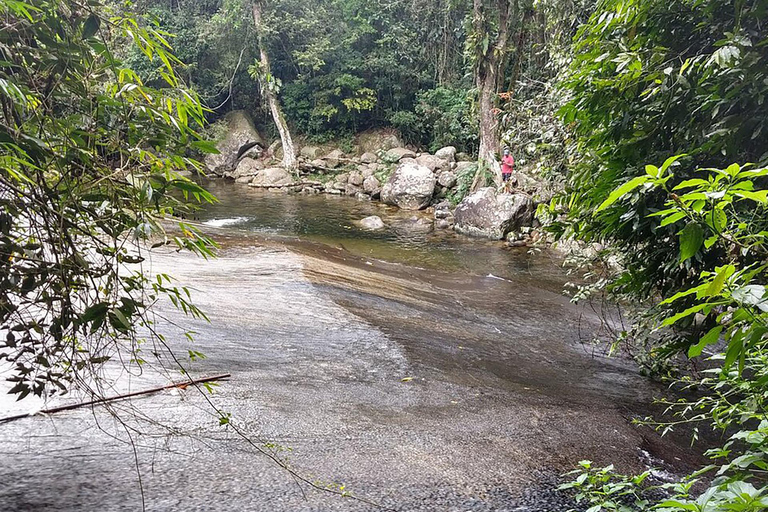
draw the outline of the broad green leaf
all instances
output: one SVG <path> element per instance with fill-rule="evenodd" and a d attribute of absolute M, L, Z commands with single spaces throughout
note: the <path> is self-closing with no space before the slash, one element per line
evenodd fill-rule
<path fill-rule="evenodd" d="M 718 269 L 715 279 L 711 282 L 704 292 L 698 297 L 700 298 L 711 297 L 719 294 L 723 288 L 725 282 L 735 271 L 735 267 L 732 265 L 727 265 Z"/>
<path fill-rule="evenodd" d="M 663 164 L 660 170 L 660 174 L 663 174 L 681 158 L 682 158 L 688 155 L 685 154 L 681 154 L 670 157 Z"/>
<path fill-rule="evenodd" d="M 675 186 L 673 190 L 680 190 L 686 188 L 690 188 L 699 186 L 708 185 L 710 181 L 698 178 L 686 180 Z"/>
<path fill-rule="evenodd" d="M 707 334 L 703 336 L 697 344 L 690 347 L 688 353 L 688 357 L 691 358 L 698 357 L 706 346 L 716 343 L 719 339 L 719 337 L 723 329 L 723 326 L 716 326 L 710 330 Z"/>
<path fill-rule="evenodd" d="M 94 14 L 91 14 L 84 23 L 82 35 L 82 39 L 88 39 L 94 36 L 99 29 L 101 22 L 98 16 Z"/>
<path fill-rule="evenodd" d="M 663 219 L 661 223 L 660 222 L 660 227 L 664 227 L 674 223 L 685 218 L 686 216 L 685 212 L 677 212 Z"/>
<path fill-rule="evenodd" d="M 712 308 L 712 305 L 707 303 L 700 303 L 672 316 L 672 317 L 665 319 L 662 325 L 666 326 L 670 326 L 676 323 L 676 322 L 693 314 Z"/>
<path fill-rule="evenodd" d="M 649 175 L 636 177 L 614 190 L 604 202 L 597 208 L 596 212 L 599 212 L 607 208 L 612 205 L 621 198 L 638 187 L 648 182 Z"/>
<path fill-rule="evenodd" d="M 693 257 L 700 249 L 703 243 L 703 229 L 696 223 L 691 222 L 679 233 L 680 239 L 680 262 L 682 263 Z"/>

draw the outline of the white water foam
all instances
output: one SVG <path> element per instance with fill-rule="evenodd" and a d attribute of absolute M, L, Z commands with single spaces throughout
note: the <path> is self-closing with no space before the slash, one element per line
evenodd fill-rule
<path fill-rule="evenodd" d="M 485 277 L 489 278 L 512 283 L 510 282 L 513 282 L 507 279 L 496 276 L 492 274 L 487 274 L 489 275 Z"/>
<path fill-rule="evenodd" d="M 222 227 L 229 226 L 242 223 L 247 221 L 249 219 L 246 217 L 234 217 L 236 218 L 215 219 L 206 221 L 202 224 L 214 227 Z"/>

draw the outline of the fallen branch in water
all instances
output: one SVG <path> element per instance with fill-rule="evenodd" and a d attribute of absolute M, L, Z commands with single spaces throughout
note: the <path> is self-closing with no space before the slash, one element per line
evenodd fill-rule
<path fill-rule="evenodd" d="M 282 188 L 295 188 L 307 186 L 315 187 L 324 185 L 318 181 L 303 181 L 287 184 L 278 185 L 260 184 L 249 184 L 249 187 L 256 188 L 273 188 L 277 189 Z"/>
<path fill-rule="evenodd" d="M 155 393 L 170 389 L 181 388 L 186 388 L 187 386 L 201 384 L 214 381 L 222 380 L 230 377 L 231 374 L 220 375 L 174 383 L 164 386 L 110 397 L 100 398 L 85 402 L 56 407 L 39 411 L 34 413 L 27 413 L 4 418 L 0 418 L 0 423 L 4 423 L 30 417 L 36 414 L 51 414 L 93 405 L 97 405 L 124 399 L 139 396 Z"/>

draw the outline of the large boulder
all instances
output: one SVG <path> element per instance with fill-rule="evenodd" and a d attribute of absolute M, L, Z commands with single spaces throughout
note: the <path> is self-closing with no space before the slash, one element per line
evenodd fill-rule
<path fill-rule="evenodd" d="M 318 158 L 321 153 L 321 149 L 316 146 L 303 146 L 300 151 L 300 156 L 301 156 L 309 160 L 314 160 Z"/>
<path fill-rule="evenodd" d="M 391 129 L 372 129 L 361 133 L 356 136 L 356 143 L 361 153 L 369 152 L 374 153 L 381 151 L 386 151 L 392 148 L 400 147 L 403 145 L 395 131 Z"/>
<path fill-rule="evenodd" d="M 468 235 L 501 240 L 509 233 L 531 224 L 534 213 L 534 203 L 528 195 L 522 194 L 497 194 L 494 188 L 489 187 L 481 189 L 464 199 L 456 208 L 454 212 L 455 224 L 454 229 L 458 232 Z"/>
<path fill-rule="evenodd" d="M 451 171 L 445 171 L 438 175 L 438 181 L 439 185 L 445 188 L 451 188 L 457 185 L 457 178 L 456 174 Z"/>
<path fill-rule="evenodd" d="M 449 162 L 438 157 L 434 155 L 424 154 L 416 158 L 417 163 L 424 166 L 430 168 L 434 172 L 436 172 L 444 170 L 448 170 L 450 166 Z"/>
<path fill-rule="evenodd" d="M 229 177 L 237 180 L 246 177 L 252 177 L 258 174 L 265 167 L 263 162 L 249 158 L 243 158 L 238 164 L 234 172 L 226 174 L 225 177 Z"/>
<path fill-rule="evenodd" d="M 323 158 L 327 167 L 330 168 L 337 168 L 341 164 L 341 160 L 344 156 L 343 152 L 337 149 L 332 151 L 325 156 Z"/>
<path fill-rule="evenodd" d="M 400 164 L 381 189 L 381 199 L 384 203 L 397 206 L 407 210 L 419 210 L 429 205 L 435 189 L 436 179 L 431 170 L 415 162 L 408 162 Z"/>
<path fill-rule="evenodd" d="M 251 182 L 249 186 L 260 187 L 279 187 L 292 184 L 293 182 L 293 178 L 289 172 L 282 168 L 277 167 L 260 170 Z"/>
<path fill-rule="evenodd" d="M 381 186 L 379 180 L 374 176 L 372 175 L 365 178 L 363 184 L 363 188 L 365 192 L 371 194 L 376 191 L 380 190 Z"/>
<path fill-rule="evenodd" d="M 396 148 L 393 148 L 389 150 L 384 154 L 383 158 L 385 162 L 392 163 L 396 163 L 406 158 L 416 158 L 416 153 L 406 148 L 400 147 Z"/>
<path fill-rule="evenodd" d="M 456 153 L 457 151 L 455 147 L 451 146 L 446 147 L 442 148 L 435 152 L 435 156 L 441 159 L 450 163 L 456 161 Z"/>
<path fill-rule="evenodd" d="M 217 143 L 218 154 L 210 154 L 205 157 L 204 162 L 209 172 L 219 176 L 233 172 L 237 166 L 239 159 L 256 145 L 265 147 L 265 142 L 254 126 L 252 119 L 245 111 L 234 111 L 227 114 L 223 121 L 226 128 L 224 138 Z"/>
<path fill-rule="evenodd" d="M 355 186 L 359 187 L 363 185 L 364 178 L 363 177 L 361 172 L 354 171 L 349 173 L 348 183 Z"/>

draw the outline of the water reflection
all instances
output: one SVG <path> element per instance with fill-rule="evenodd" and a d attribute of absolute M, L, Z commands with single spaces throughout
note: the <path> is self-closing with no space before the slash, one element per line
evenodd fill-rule
<path fill-rule="evenodd" d="M 432 221 L 430 215 L 423 212 L 408 212 L 374 202 L 357 200 L 353 198 L 324 195 L 296 195 L 278 191 L 272 192 L 218 180 L 205 183 L 206 187 L 220 199 L 220 203 L 208 206 L 199 215 L 200 220 L 209 225 L 249 231 L 269 236 L 288 236 L 340 248 L 358 257 L 397 263 L 419 268 L 509 279 L 526 275 L 535 280 L 537 285 L 550 289 L 562 289 L 564 279 L 560 258 L 546 251 L 531 251 L 526 248 L 504 249 L 500 242 L 467 238 L 448 230 L 437 230 L 425 225 L 424 220 Z M 380 216 L 386 225 L 385 230 L 369 231 L 357 226 L 355 221 L 371 215 Z"/>

